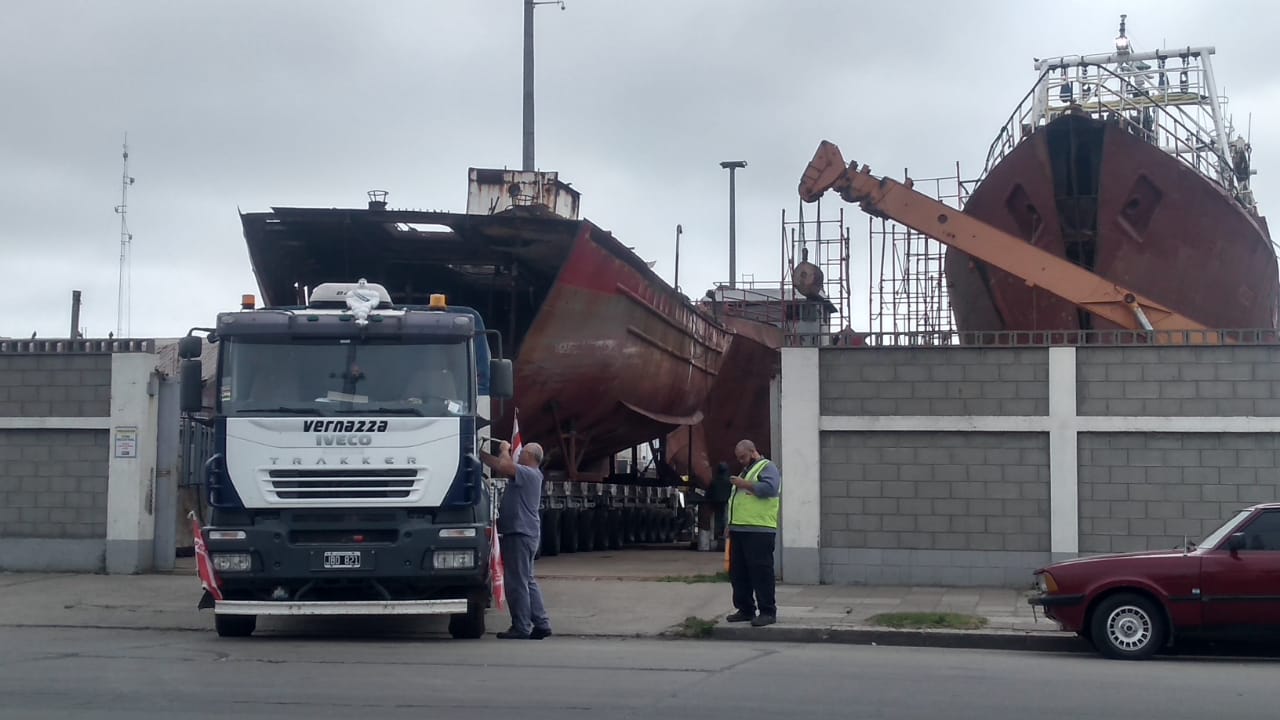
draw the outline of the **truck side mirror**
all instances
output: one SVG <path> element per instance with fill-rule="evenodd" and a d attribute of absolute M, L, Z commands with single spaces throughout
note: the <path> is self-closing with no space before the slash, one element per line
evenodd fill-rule
<path fill-rule="evenodd" d="M 1227 547 L 1230 552 L 1234 553 L 1240 550 L 1245 549 L 1246 545 L 1245 536 L 1243 532 L 1237 532 L 1230 535 L 1227 542 Z"/>
<path fill-rule="evenodd" d="M 203 407 L 202 362 L 198 359 L 185 359 L 181 361 L 180 372 L 180 406 L 181 412 L 188 414 L 200 412 Z"/>
<path fill-rule="evenodd" d="M 489 381 L 491 398 L 510 399 L 514 394 L 514 376 L 512 360 L 506 359 L 491 359 L 490 364 L 490 374 Z"/>
<path fill-rule="evenodd" d="M 201 358 L 203 347 L 203 341 L 201 337 L 192 335 L 188 335 L 179 339 L 178 344 L 178 355 L 182 360 Z"/>

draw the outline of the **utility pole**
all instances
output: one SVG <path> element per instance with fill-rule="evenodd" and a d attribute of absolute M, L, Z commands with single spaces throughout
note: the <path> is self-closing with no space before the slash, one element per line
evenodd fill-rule
<path fill-rule="evenodd" d="M 524 75 L 523 98 L 523 153 L 522 170 L 531 171 L 536 169 L 534 154 L 534 10 L 537 5 L 558 4 L 562 10 L 566 10 L 564 0 L 525 0 L 524 17 Z"/>
<path fill-rule="evenodd" d="M 729 258 L 730 288 L 736 288 L 737 275 L 736 270 L 736 237 L 735 174 L 736 170 L 747 166 L 746 161 L 725 161 L 720 163 L 721 167 L 729 170 Z"/>
<path fill-rule="evenodd" d="M 122 153 L 123 161 L 121 196 L 121 203 L 115 207 L 115 212 L 120 215 L 120 247 L 116 338 L 126 338 L 129 331 L 131 292 L 130 282 L 131 244 L 133 237 L 127 226 L 127 196 L 129 187 L 134 183 L 134 178 L 129 176 L 128 167 L 129 157 L 126 132 Z"/>
<path fill-rule="evenodd" d="M 682 232 L 682 227 L 679 223 L 676 227 L 675 263 L 675 269 L 673 285 L 677 292 L 680 292 L 679 278 L 680 239 Z"/>

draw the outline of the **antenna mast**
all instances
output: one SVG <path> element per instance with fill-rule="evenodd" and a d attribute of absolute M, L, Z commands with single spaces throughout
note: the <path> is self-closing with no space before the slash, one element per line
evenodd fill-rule
<path fill-rule="evenodd" d="M 134 182 L 134 178 L 129 175 L 128 166 L 129 153 L 126 132 L 122 155 L 123 161 L 121 197 L 121 203 L 115 207 L 115 212 L 120 215 L 120 246 L 116 338 L 128 337 L 129 330 L 131 297 L 131 274 L 130 270 L 131 256 L 131 244 L 133 237 L 127 226 L 127 201 L 128 189 Z"/>

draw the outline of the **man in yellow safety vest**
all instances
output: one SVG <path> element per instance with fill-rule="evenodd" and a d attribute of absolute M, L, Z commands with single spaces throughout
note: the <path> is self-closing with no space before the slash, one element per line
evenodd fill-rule
<path fill-rule="evenodd" d="M 755 628 L 775 624 L 777 612 L 775 596 L 774 555 L 778 527 L 782 478 L 777 466 L 760 454 L 751 440 L 741 440 L 735 448 L 735 456 L 744 469 L 743 476 L 735 476 L 730 479 L 733 486 L 728 505 L 728 532 L 730 575 L 733 591 L 733 603 L 737 611 L 726 618 L 728 622 L 750 622 Z"/>

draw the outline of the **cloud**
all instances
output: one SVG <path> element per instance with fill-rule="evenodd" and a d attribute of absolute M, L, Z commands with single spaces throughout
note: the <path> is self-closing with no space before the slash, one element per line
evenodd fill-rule
<path fill-rule="evenodd" d="M 522 14 L 515 0 L 341 2 L 104 3 L 57 0 L 10 7 L 0 35 L 0 84 L 9 110 L 0 118 L 1 265 L 33 304 L 0 320 L 0 335 L 65 335 L 71 289 L 85 290 L 84 326 L 97 337 L 115 329 L 121 144 L 127 131 L 131 149 L 129 219 L 133 234 L 131 334 L 170 337 L 202 324 L 255 288 L 236 212 L 278 205 L 362 207 L 367 189 L 388 189 L 392 206 L 463 210 L 467 167 L 519 166 L 521 149 Z M 750 162 L 738 175 L 738 268 L 762 280 L 777 280 L 782 272 L 782 211 L 797 212 L 796 182 L 819 140 L 830 139 L 880 173 L 940 175 L 960 164 L 965 175 L 977 174 L 991 138 L 1034 80 L 1033 56 L 1108 50 L 1118 17 L 1112 3 L 920 2 L 879 5 L 830 1 L 785 3 L 569 0 L 567 9 L 537 8 L 537 159 L 583 193 L 583 212 L 672 277 L 675 224 L 684 225 L 680 283 L 691 296 L 728 277 L 726 158 Z M 1140 47 L 1187 43 L 1217 45 L 1219 77 L 1241 128 L 1252 111 L 1256 192 L 1264 211 L 1271 207 L 1280 131 L 1273 129 L 1280 91 L 1266 58 L 1275 11 L 1265 3 L 1234 4 L 1232 14 L 1199 3 L 1130 2 L 1128 30 Z M 854 207 L 844 207 L 857 259 L 866 253 L 866 224 Z M 865 296 L 868 278 L 853 278 L 854 296 Z M 841 209 L 833 197 L 823 212 Z"/>

